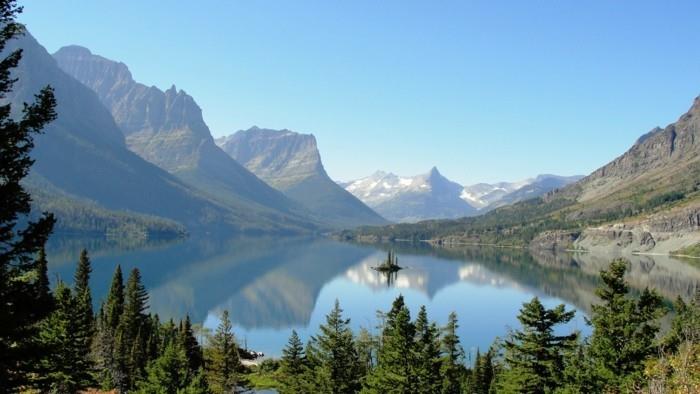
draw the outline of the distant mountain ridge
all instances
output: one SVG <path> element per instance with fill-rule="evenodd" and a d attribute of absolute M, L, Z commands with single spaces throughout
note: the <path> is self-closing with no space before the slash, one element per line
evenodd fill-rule
<path fill-rule="evenodd" d="M 542 174 L 535 177 L 515 182 L 501 182 L 493 185 L 483 184 L 479 184 L 471 186 L 465 186 L 463 196 L 469 202 L 473 202 L 480 208 L 480 212 L 484 213 L 500 207 L 540 196 L 551 191 L 564 187 L 581 179 L 584 177 L 579 175 L 569 176 L 563 176 L 548 174 Z M 486 193 L 479 193 L 485 186 L 491 186 Z"/>
<path fill-rule="evenodd" d="M 126 65 L 91 53 L 86 47 L 68 46 L 60 49 L 53 55 L 61 69 L 94 91 L 100 100 L 110 111 L 114 119 L 126 138 L 128 148 L 146 160 L 166 170 L 199 190 L 209 198 L 236 212 L 258 213 L 262 216 L 267 215 L 280 223 L 293 222 L 310 227 L 310 223 L 304 224 L 306 214 L 300 206 L 269 186 L 232 159 L 215 144 L 210 132 L 202 117 L 201 110 L 192 97 L 174 86 L 164 91 L 135 82 Z"/>
<path fill-rule="evenodd" d="M 464 187 L 446 178 L 435 167 L 427 173 L 415 176 L 400 176 L 382 171 L 378 171 L 368 177 L 352 181 L 339 183 L 344 188 L 386 217 L 397 222 L 412 222 L 429 219 L 457 218 L 461 217 L 479 215 L 501 206 L 536 197 L 580 179 L 580 176 L 565 177 L 554 175 L 543 175 L 516 182 L 502 182 L 494 184 L 481 183 Z"/>
<path fill-rule="evenodd" d="M 229 136 L 217 139 L 216 143 L 235 160 L 273 187 L 304 207 L 322 221 L 338 227 L 352 227 L 371 224 L 387 224 L 387 221 L 359 200 L 332 181 L 324 169 L 314 136 L 310 134 L 302 134 L 287 130 L 262 129 L 255 126 L 247 130 L 241 130 Z"/>
<path fill-rule="evenodd" d="M 629 150 L 584 178 L 565 187 L 548 192 L 537 198 L 502 207 L 478 217 L 389 226 L 381 228 L 364 228 L 354 233 L 343 233 L 341 237 L 360 239 L 391 239 L 396 238 L 431 239 L 437 242 L 467 242 L 527 245 L 537 248 L 565 249 L 572 248 L 625 252 L 683 253 L 683 249 L 700 247 L 700 96 L 694 100 L 690 109 L 675 122 L 663 128 L 656 128 L 640 137 Z"/>
<path fill-rule="evenodd" d="M 379 171 L 368 177 L 341 184 L 348 191 L 374 209 L 389 220 L 400 222 L 413 222 L 433 218 L 456 218 L 475 214 L 477 210 L 460 197 L 463 187 L 441 175 L 437 168 L 433 167 L 430 171 L 424 174 L 410 177 L 404 177 L 389 173 Z"/>

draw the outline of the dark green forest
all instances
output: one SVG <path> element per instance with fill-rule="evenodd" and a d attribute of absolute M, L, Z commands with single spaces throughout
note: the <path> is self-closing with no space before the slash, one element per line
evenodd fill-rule
<path fill-rule="evenodd" d="M 293 331 L 280 359 L 267 359 L 255 366 L 243 361 L 255 358 L 236 341 L 229 312 L 223 311 L 219 325 L 212 334 L 195 326 L 187 316 L 175 323 L 148 312 L 148 293 L 136 268 L 125 277 L 117 266 L 106 298 L 94 304 L 90 285 L 91 263 L 87 250 L 81 252 L 72 286 L 60 281 L 50 286 L 44 247 L 57 222 L 50 212 L 31 219 L 31 197 L 22 184 L 32 165 L 33 138 L 56 118 L 54 92 L 48 86 L 37 93 L 35 100 L 17 112 L 8 103 L 0 106 L 0 392 L 74 393 L 88 391 L 151 393 L 232 393 L 266 385 L 285 393 L 661 393 L 700 393 L 700 294 L 688 302 L 677 299 L 671 326 L 662 332 L 659 320 L 669 312 L 653 289 L 632 295 L 624 278 L 627 262 L 616 259 L 600 275 L 602 283 L 596 293 L 600 301 L 592 306 L 589 321 L 593 333 L 585 339 L 577 332 L 559 333 L 558 327 L 570 321 L 576 313 L 561 305 L 549 310 L 536 297 L 523 305 L 518 316 L 521 326 L 479 352 L 474 363 L 467 363 L 457 332 L 458 324 L 480 324 L 463 315 L 461 322 L 453 312 L 445 326 L 438 326 L 423 307 L 413 316 L 400 295 L 388 311 L 380 312 L 376 329 L 353 332 L 338 301 L 316 333 L 304 343 Z M 21 9 L 12 1 L 0 1 L 0 50 L 24 29 L 14 19 Z M 23 57 L 19 49 L 0 61 L 0 99 L 14 87 L 11 71 Z"/>

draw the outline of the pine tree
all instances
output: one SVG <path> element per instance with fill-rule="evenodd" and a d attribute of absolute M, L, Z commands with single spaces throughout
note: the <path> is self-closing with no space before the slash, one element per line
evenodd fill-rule
<path fill-rule="evenodd" d="M 89 282 L 92 271 L 91 264 L 87 251 L 84 248 L 81 252 L 75 274 L 74 281 L 74 291 L 80 302 L 83 314 L 85 315 L 87 321 L 91 322 L 94 318 L 94 314 L 92 304 L 92 297 Z"/>
<path fill-rule="evenodd" d="M 54 298 L 51 293 L 48 275 L 48 264 L 44 247 L 41 247 L 38 253 L 36 261 L 37 265 L 36 271 L 37 275 L 35 292 L 35 297 L 39 304 L 45 310 L 40 313 L 44 313 L 47 311 L 52 311 L 54 306 Z"/>
<path fill-rule="evenodd" d="M 508 369 L 503 378 L 502 387 L 518 387 L 518 392 L 538 394 L 550 392 L 556 387 L 562 385 L 562 374 L 564 367 L 564 354 L 574 348 L 578 334 L 574 333 L 569 335 L 558 336 L 554 334 L 554 328 L 558 325 L 568 323 L 575 315 L 575 311 L 566 311 L 563 304 L 551 309 L 546 309 L 536 296 L 529 302 L 524 304 L 520 311 L 518 319 L 522 325 L 522 329 L 513 333 L 511 338 L 507 339 L 504 346 L 506 351 L 505 361 Z"/>
<path fill-rule="evenodd" d="M 441 369 L 442 383 L 441 392 L 444 394 L 456 394 L 461 392 L 461 386 L 462 364 L 464 353 L 461 347 L 459 337 L 457 334 L 458 323 L 456 314 L 453 312 L 448 315 L 448 324 L 443 328 L 442 339 L 441 337 L 443 355 Z"/>
<path fill-rule="evenodd" d="M 38 264 L 34 257 L 45 244 L 56 220 L 51 214 L 46 213 L 36 221 L 29 221 L 24 228 L 19 227 L 20 217 L 26 217 L 30 211 L 30 197 L 23 187 L 21 182 L 27 175 L 34 161 L 30 155 L 34 145 L 33 136 L 41 133 L 43 128 L 55 118 L 56 102 L 51 87 L 46 87 L 39 92 L 32 104 L 26 104 L 21 111 L 13 111 L 7 99 L 0 106 L 0 323 L 0 385 L 11 391 L 26 383 L 39 358 L 45 352 L 35 347 L 41 341 L 31 340 L 37 336 L 38 323 L 51 312 L 47 304 L 42 304 L 44 293 L 39 289 L 42 285 L 36 275 Z M 23 26 L 14 20 L 22 10 L 14 0 L 0 0 L 0 53 L 4 50 L 9 41 L 23 34 Z M 0 99 L 5 99 L 12 90 L 15 80 L 11 76 L 11 72 L 18 64 L 22 56 L 22 50 L 15 50 L 0 61 Z M 19 113 L 20 120 L 13 120 L 13 114 Z"/>
<path fill-rule="evenodd" d="M 675 315 L 670 328 L 663 341 L 663 347 L 665 352 L 676 352 L 683 342 L 700 343 L 700 288 L 697 288 L 694 299 L 687 303 L 679 296 L 674 304 Z"/>
<path fill-rule="evenodd" d="M 317 385 L 320 391 L 325 391 L 335 394 L 353 393 L 360 389 L 360 374 L 359 361 L 354 344 L 353 334 L 349 326 L 350 320 L 343 318 L 339 302 L 336 300 L 333 310 L 326 317 L 326 322 L 320 326 L 320 334 L 315 339 L 315 352 L 314 357 L 318 358 L 318 366 L 314 372 L 318 377 Z"/>
<path fill-rule="evenodd" d="M 126 388 L 133 388 L 136 381 L 144 374 L 147 361 L 146 345 L 147 341 L 149 317 L 145 312 L 147 311 L 148 294 L 141 280 L 140 272 L 136 267 L 131 271 L 127 281 L 123 311 L 117 329 L 118 346 L 118 349 L 124 352 L 122 355 L 124 362 L 125 374 L 127 377 Z"/>
<path fill-rule="evenodd" d="M 414 369 L 417 380 L 417 385 L 416 392 L 427 394 L 439 392 L 441 388 L 440 369 L 441 357 L 439 331 L 435 323 L 429 322 L 425 306 L 421 306 L 415 322 L 415 335 L 416 355 L 415 359 L 416 365 Z"/>
<path fill-rule="evenodd" d="M 487 394 L 490 392 L 491 386 L 494 376 L 493 353 L 491 349 L 483 355 L 477 350 L 474 366 L 471 379 L 471 392 L 475 394 Z"/>
<path fill-rule="evenodd" d="M 79 300 L 71 294 L 71 290 L 62 283 L 58 283 L 55 292 L 55 309 L 50 316 L 40 324 L 40 340 L 46 350 L 38 364 L 41 372 L 35 376 L 34 385 L 42 390 L 47 392 L 64 393 L 74 392 L 87 387 L 92 383 L 91 366 L 88 353 L 84 348 L 80 338 L 81 330 Z"/>
<path fill-rule="evenodd" d="M 240 367 L 240 361 L 238 351 L 238 346 L 233 333 L 228 311 L 225 310 L 222 314 L 220 319 L 220 323 L 214 335 L 211 339 L 206 349 L 208 376 L 208 380 L 211 388 L 214 393 L 229 393 L 235 388 L 238 382 L 238 374 Z"/>
<path fill-rule="evenodd" d="M 106 301 L 102 304 L 98 326 L 97 339 L 95 349 L 97 364 L 97 368 L 100 372 L 99 380 L 102 388 L 106 390 L 110 390 L 116 387 L 125 388 L 126 384 L 126 377 L 125 366 L 126 352 L 123 337 L 118 329 L 124 308 L 124 288 L 121 267 L 117 264 Z"/>
<path fill-rule="evenodd" d="M 394 301 L 388 315 L 382 335 L 382 345 L 378 352 L 378 360 L 377 367 L 373 370 L 368 378 L 364 392 L 371 393 L 381 393 L 391 391 L 397 393 L 412 393 L 417 391 L 417 377 L 414 371 L 416 361 L 416 354 L 414 342 L 415 332 L 415 326 L 411 323 L 410 313 L 405 304 L 402 296 L 398 296 Z"/>
<path fill-rule="evenodd" d="M 355 343 L 356 351 L 358 355 L 360 375 L 365 376 L 376 366 L 376 360 L 378 349 L 378 339 L 373 335 L 366 328 L 362 327 L 359 331 Z"/>
<path fill-rule="evenodd" d="M 194 372 L 190 371 L 189 364 L 185 350 L 180 344 L 173 342 L 164 349 L 162 355 L 148 365 L 146 378 L 138 383 L 138 388 L 137 393 L 148 394 L 204 394 L 209 392 L 201 374 L 196 371 Z"/>
<path fill-rule="evenodd" d="M 304 347 L 295 330 L 292 330 L 288 343 L 283 350 L 283 354 L 281 360 L 281 366 L 279 370 L 280 376 L 280 380 L 282 384 L 281 393 L 295 393 L 304 392 L 307 385 L 306 379 L 307 368 Z"/>
<path fill-rule="evenodd" d="M 297 375 L 302 373 L 304 368 L 305 358 L 303 345 L 296 331 L 292 330 L 287 346 L 283 349 L 283 353 L 281 361 L 281 366 L 285 372 L 291 375 Z"/>
<path fill-rule="evenodd" d="M 104 316 L 106 327 L 116 331 L 122 314 L 124 310 L 124 288 L 122 271 L 120 265 L 117 266 L 113 275 L 112 281 L 105 305 Z"/>
<path fill-rule="evenodd" d="M 614 260 L 608 269 L 601 272 L 602 285 L 595 292 L 603 303 L 592 306 L 591 323 L 593 327 L 593 332 L 590 338 L 590 356 L 592 357 L 595 380 L 603 385 L 602 390 L 628 390 L 642 379 L 644 361 L 658 352 L 654 340 L 659 329 L 656 321 L 661 311 L 661 299 L 655 292 L 645 289 L 637 301 L 628 297 L 628 286 L 624 279 L 627 263 L 623 260 Z"/>
<path fill-rule="evenodd" d="M 189 366 L 191 372 L 195 372 L 203 368 L 203 352 L 201 347 L 195 337 L 189 315 L 188 314 L 182 323 L 179 335 L 181 343 L 185 351 Z"/>
<path fill-rule="evenodd" d="M 90 275 L 92 269 L 87 252 L 84 248 L 81 252 L 74 278 L 74 296 L 76 300 L 76 321 L 78 328 L 75 339 L 83 354 L 90 354 L 92 347 L 92 343 L 95 332 L 95 324 L 92 303 L 91 289 L 89 285 Z"/>

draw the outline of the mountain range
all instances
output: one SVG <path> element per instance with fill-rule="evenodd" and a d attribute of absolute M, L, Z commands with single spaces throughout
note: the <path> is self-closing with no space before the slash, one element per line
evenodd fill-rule
<path fill-rule="evenodd" d="M 364 224 L 384 224 L 388 222 L 358 199 L 336 184 L 328 175 L 323 166 L 315 137 L 310 134 L 302 134 L 287 130 L 275 130 L 253 127 L 247 130 L 242 130 L 228 136 L 219 138 L 215 141 L 223 150 L 257 176 L 309 211 L 318 220 L 339 227 L 353 227 Z"/>
<path fill-rule="evenodd" d="M 217 147 L 209 130 L 202 117 L 201 110 L 192 97 L 182 90 L 177 90 L 174 86 L 164 91 L 135 82 L 126 65 L 93 54 L 87 49 L 76 45 L 60 48 L 53 56 L 60 68 L 96 93 L 100 101 L 110 112 L 125 137 L 127 147 L 142 158 L 169 172 L 215 201 L 235 212 L 257 212 L 262 216 L 268 214 L 280 221 L 304 221 L 304 210 L 296 204 L 255 176 Z"/>
<path fill-rule="evenodd" d="M 548 192 L 537 198 L 523 201 L 496 209 L 484 215 L 477 217 L 367 228 L 341 234 L 344 238 L 367 239 L 428 239 L 440 243 L 495 243 L 507 245 L 529 245 L 533 247 L 552 249 L 567 249 L 571 248 L 591 250 L 613 248 L 630 252 L 644 252 L 686 254 L 700 246 L 700 99 L 696 97 L 690 109 L 675 122 L 664 128 L 655 128 L 638 139 L 627 152 L 585 177 L 565 187 Z"/>
<path fill-rule="evenodd" d="M 49 83 L 55 90 L 58 118 L 45 129 L 45 133 L 37 137 L 32 156 L 36 161 L 27 181 L 29 191 L 47 194 L 43 200 L 49 201 L 58 209 L 59 223 L 72 230 L 71 224 L 61 220 L 61 212 L 74 212 L 78 209 L 85 209 L 84 200 L 94 203 L 91 213 L 93 221 L 91 230 L 105 232 L 109 217 L 116 213 L 133 218 L 135 223 L 145 224 L 140 215 L 145 215 L 164 224 L 174 221 L 191 228 L 203 225 L 212 226 L 223 225 L 233 220 L 232 213 L 220 205 L 204 197 L 201 193 L 160 168 L 142 159 L 127 148 L 123 135 L 110 113 L 100 102 L 95 93 L 62 71 L 47 51 L 28 34 L 22 38 L 10 41 L 5 51 L 23 49 L 23 57 L 13 74 L 17 79 L 13 91 L 3 101 L 12 103 L 15 110 L 22 108 L 22 103 L 32 101 L 35 93 Z M 60 200 L 51 196 L 58 196 L 65 204 L 59 207 L 55 206 Z M 268 221 L 267 226 L 273 226 L 274 222 Z M 37 206 L 38 211 L 46 206 Z"/>
<path fill-rule="evenodd" d="M 340 183 L 344 188 L 388 219 L 397 222 L 415 222 L 428 219 L 455 218 L 479 215 L 501 206 L 536 197 L 550 191 L 564 186 L 581 178 L 580 176 L 565 177 L 553 175 L 542 175 L 517 182 L 502 182 L 494 184 L 481 183 L 468 186 L 462 186 L 446 178 L 434 167 L 427 173 L 415 176 L 400 176 L 382 171 L 378 171 L 367 177 L 348 182 Z"/>
<path fill-rule="evenodd" d="M 368 177 L 342 184 L 346 190 L 354 195 L 383 216 L 390 220 L 398 222 L 413 222 L 431 218 L 448 218 L 461 217 L 476 214 L 476 209 L 459 197 L 463 187 L 445 178 L 434 166 L 428 173 L 411 177 L 403 177 L 390 173 L 379 171 Z"/>

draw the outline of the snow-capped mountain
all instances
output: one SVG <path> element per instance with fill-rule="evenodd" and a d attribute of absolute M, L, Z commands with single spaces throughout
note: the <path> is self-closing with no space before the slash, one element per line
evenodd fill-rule
<path fill-rule="evenodd" d="M 515 182 L 501 182 L 493 184 L 484 183 L 480 183 L 464 187 L 461 194 L 461 198 L 477 209 L 482 209 L 493 203 L 498 201 L 508 194 L 517 190 L 534 182 L 534 178 L 529 178 L 527 179 Z"/>
<path fill-rule="evenodd" d="M 400 176 L 382 171 L 378 171 L 371 175 L 354 181 L 338 183 L 343 187 L 387 219 L 400 222 L 410 222 L 428 219 L 453 218 L 478 215 L 499 207 L 539 196 L 554 189 L 560 188 L 578 180 L 582 176 L 572 176 L 568 177 L 545 174 L 515 182 L 481 183 L 468 186 L 462 186 L 442 176 L 434 167 L 429 173 L 415 176 Z"/>
<path fill-rule="evenodd" d="M 428 219 L 441 218 L 454 218 L 472 215 L 476 213 L 476 209 L 460 197 L 463 187 L 457 183 L 451 181 L 440 174 L 434 166 L 428 173 L 415 176 L 400 176 L 390 173 L 379 171 L 368 177 L 340 184 L 347 190 L 387 219 L 400 222 L 410 222 Z"/>
<path fill-rule="evenodd" d="M 543 174 L 535 177 L 513 182 L 501 182 L 493 184 L 480 183 L 464 187 L 461 196 L 462 199 L 481 211 L 481 213 L 503 206 L 511 204 L 528 199 L 537 197 L 552 190 L 563 187 L 582 178 L 583 177 L 578 175 L 572 176 L 562 176 L 547 174 Z"/>

